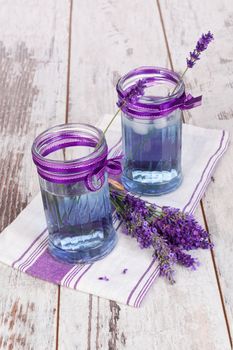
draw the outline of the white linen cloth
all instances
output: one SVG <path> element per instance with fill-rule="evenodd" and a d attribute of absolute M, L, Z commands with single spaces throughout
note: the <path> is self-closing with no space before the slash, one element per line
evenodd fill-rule
<path fill-rule="evenodd" d="M 39 278 L 84 292 L 92 294 L 136 307 L 139 307 L 150 287 L 159 275 L 158 263 L 152 259 L 152 251 L 148 249 L 140 249 L 136 241 L 122 233 L 121 226 L 115 217 L 113 221 L 118 233 L 118 242 L 116 248 L 104 259 L 92 264 L 83 265 L 79 264 L 73 265 L 62 263 L 55 260 L 50 256 L 47 250 L 48 234 L 40 193 L 38 194 L 13 222 L 0 234 L 0 262 Z M 227 148 L 229 137 L 228 133 L 222 130 L 205 129 L 183 124 L 183 152 L 182 156 L 183 182 L 177 190 L 169 194 L 159 197 L 147 197 L 147 200 L 158 204 L 176 207 L 191 213 L 194 211 L 210 180 L 215 166 Z M 107 139 L 109 147 L 117 145 L 111 150 L 111 154 L 118 154 L 121 150 L 121 145 L 119 141 L 121 136 L 120 118 L 117 118 L 107 133 Z M 102 121 L 100 128 L 104 129 L 112 117 L 108 115 Z M 102 279 L 99 277 L 107 277 Z"/>

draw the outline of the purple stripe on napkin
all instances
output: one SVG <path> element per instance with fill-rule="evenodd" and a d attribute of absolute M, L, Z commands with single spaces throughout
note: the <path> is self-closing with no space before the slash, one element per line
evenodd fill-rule
<path fill-rule="evenodd" d="M 12 267 L 15 267 L 16 262 L 17 263 L 25 257 L 25 256 L 33 246 L 34 245 L 35 245 L 40 238 L 46 233 L 47 229 L 47 228 L 38 236 L 37 237 L 34 241 L 33 239 L 33 241 L 24 253 L 16 260 L 12 263 Z"/>
<path fill-rule="evenodd" d="M 62 284 L 63 285 L 67 287 L 69 287 L 71 282 L 72 282 L 73 278 L 84 268 L 84 265 L 77 265 L 74 269 L 70 270 L 70 271 L 67 275 L 65 279 L 63 279 Z"/>
<path fill-rule="evenodd" d="M 152 285 L 155 279 L 159 274 L 160 273 L 160 269 L 159 266 L 157 266 L 152 273 L 145 283 L 142 288 L 138 294 L 137 298 L 135 299 L 134 306 L 136 307 L 140 307 L 140 305 L 146 295 L 148 291 Z"/>
<path fill-rule="evenodd" d="M 48 245 L 48 237 L 46 237 L 35 249 L 35 250 L 31 252 L 28 258 L 24 261 L 24 260 L 18 265 L 18 269 L 24 271 L 26 271 L 34 262 L 46 249 Z"/>
<path fill-rule="evenodd" d="M 221 152 L 217 152 L 219 153 L 212 159 L 213 161 L 212 165 L 209 168 L 209 170 L 205 181 L 202 185 L 202 188 L 196 199 L 192 205 L 191 210 L 190 208 L 189 213 L 193 213 L 196 207 L 203 195 L 205 191 L 207 186 L 209 183 L 211 179 L 211 174 L 213 171 L 219 159 L 220 159 L 227 149 L 228 147 L 229 141 L 228 139 L 224 146 L 221 147 Z"/>
<path fill-rule="evenodd" d="M 31 275 L 42 279 L 48 281 L 59 284 L 64 277 L 75 265 L 73 264 L 67 264 L 54 259 L 49 253 L 47 249 L 43 252 L 43 253 L 36 261 L 35 263 L 26 270 L 27 273 Z"/>
<path fill-rule="evenodd" d="M 218 148 L 215 153 L 211 156 L 206 166 L 203 171 L 200 179 L 195 188 L 189 201 L 185 206 L 183 209 L 184 212 L 187 211 L 187 207 L 191 204 L 198 189 L 198 188 L 201 184 L 206 171 L 209 167 L 211 160 L 215 158 L 215 157 L 221 149 L 222 147 L 223 142 L 225 135 L 225 131 L 223 130 L 221 138 L 219 147 Z"/>
<path fill-rule="evenodd" d="M 92 266 L 93 264 L 89 265 L 90 266 L 87 265 L 85 270 L 79 277 L 75 283 L 74 288 L 75 290 L 77 286 L 81 279 L 87 272 Z"/>
<path fill-rule="evenodd" d="M 153 266 L 155 262 L 155 259 L 153 259 L 146 271 L 144 273 L 138 281 L 137 283 L 132 290 L 129 295 L 127 299 L 127 305 L 129 305 L 131 299 L 136 290 L 143 279 L 147 274 Z"/>

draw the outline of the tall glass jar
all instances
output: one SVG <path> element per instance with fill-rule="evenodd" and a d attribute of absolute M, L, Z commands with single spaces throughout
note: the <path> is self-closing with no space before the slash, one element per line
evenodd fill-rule
<path fill-rule="evenodd" d="M 200 102 L 200 97 L 197 98 L 198 102 L 190 95 L 186 96 L 184 83 L 178 74 L 165 68 L 147 67 L 141 67 L 130 72 L 121 78 L 117 84 L 118 102 L 122 110 L 122 140 L 124 157 L 122 181 L 127 190 L 140 194 L 149 195 L 161 195 L 175 190 L 182 183 L 181 151 L 182 149 L 182 109 L 191 108 Z"/>
<path fill-rule="evenodd" d="M 102 131 L 92 126 L 81 124 L 65 124 L 48 129 L 36 138 L 32 147 L 32 155 L 38 171 L 41 191 L 49 235 L 49 251 L 54 257 L 70 263 L 88 263 L 99 259 L 108 254 L 116 244 L 117 238 L 112 222 L 111 208 L 108 183 L 107 162 L 108 149 Z M 73 152 L 71 161 L 66 159 L 71 150 L 78 152 L 76 159 Z"/>

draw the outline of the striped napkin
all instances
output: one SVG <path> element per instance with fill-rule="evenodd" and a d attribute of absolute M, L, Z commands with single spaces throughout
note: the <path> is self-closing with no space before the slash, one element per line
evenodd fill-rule
<path fill-rule="evenodd" d="M 136 241 L 122 233 L 121 223 L 113 216 L 114 225 L 118 235 L 118 243 L 116 247 L 106 258 L 92 264 L 81 265 L 67 264 L 54 260 L 47 252 L 48 236 L 41 198 L 39 193 L 13 222 L 0 234 L 0 261 L 6 264 L 38 278 L 60 285 L 136 307 L 140 306 L 147 293 L 159 274 L 158 264 L 152 257 L 152 250 L 140 249 Z M 183 171 L 184 179 L 182 185 L 175 192 L 159 197 L 147 197 L 147 200 L 163 205 L 173 206 L 192 213 L 195 209 L 209 182 L 215 166 L 227 148 L 229 137 L 228 133 L 222 130 L 213 130 L 200 128 L 185 124 L 183 128 Z M 108 132 L 107 139 L 111 149 L 111 155 L 116 155 L 121 152 L 120 131 L 120 117 Z M 107 115 L 102 121 L 100 128 L 104 128 L 112 117 Z"/>

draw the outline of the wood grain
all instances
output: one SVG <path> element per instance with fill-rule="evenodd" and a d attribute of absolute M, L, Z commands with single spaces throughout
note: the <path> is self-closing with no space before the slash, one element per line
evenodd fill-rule
<path fill-rule="evenodd" d="M 95 123 L 101 119 L 105 113 L 113 113 L 116 109 L 116 96 L 115 87 L 119 78 L 128 71 L 140 65 L 168 65 L 168 57 L 160 31 L 157 33 L 150 30 L 156 27 L 157 15 L 156 5 L 153 0 L 145 1 L 143 4 L 139 1 L 133 1 L 97 0 L 94 5 L 92 1 L 79 0 L 74 2 L 72 24 L 72 49 L 70 74 L 71 78 L 70 91 L 69 121 L 85 120 L 87 122 Z"/>
<path fill-rule="evenodd" d="M 225 321 L 210 252 L 205 251 L 196 253 L 203 265 L 195 275 L 183 269 L 179 270 L 177 276 L 178 283 L 172 288 L 161 279 L 156 282 L 141 309 L 135 309 L 106 300 L 62 288 L 61 292 L 59 334 L 59 348 L 64 349 L 173 349 L 212 349 L 230 349 Z M 100 120 L 104 113 L 112 113 L 115 109 L 115 85 L 119 77 L 130 69 L 142 65 L 148 65 L 169 66 L 169 56 L 164 39 L 159 13 L 155 1 L 126 1 L 122 2 L 111 0 L 84 1 L 80 0 L 73 3 L 70 78 L 69 121 L 82 121 L 94 123 Z M 196 217 L 203 223 L 200 208 Z"/>
<path fill-rule="evenodd" d="M 0 349 L 14 350 L 17 349 L 55 349 L 56 335 L 57 300 L 57 289 L 50 284 L 30 277 L 14 270 L 7 266 L 1 265 L 1 287 L 0 291 L 1 295 L 0 304 Z"/>
<path fill-rule="evenodd" d="M 179 57 L 186 57 L 187 53 L 191 50 L 201 33 L 210 30 L 214 33 L 215 41 L 203 55 L 200 62 L 187 74 L 186 79 L 188 88 L 195 93 L 203 93 L 203 107 L 188 112 L 184 115 L 188 122 L 204 127 L 224 129 L 233 132 L 232 112 L 233 90 L 233 47 L 232 43 L 233 29 L 233 6 L 231 0 L 215 0 L 210 3 L 197 0 L 196 2 L 188 1 L 181 5 L 179 1 L 160 1 L 165 27 L 174 68 L 180 71 L 185 62 Z M 233 278 L 232 274 L 233 266 L 233 238 L 232 234 L 233 218 L 231 214 L 233 209 L 233 190 L 232 186 L 233 170 L 232 162 L 233 148 L 232 142 L 227 152 L 214 174 L 210 185 L 203 199 L 205 213 L 209 230 L 215 245 L 214 254 L 217 265 L 217 271 L 221 286 L 227 315 L 227 319 L 232 337 L 233 331 Z M 186 21 L 174 31 L 175 22 L 179 22 L 186 15 Z"/>
<path fill-rule="evenodd" d="M 18 214 L 39 189 L 35 168 L 32 163 L 30 150 L 33 139 L 41 131 L 53 124 L 62 123 L 65 119 L 67 67 L 68 53 L 69 1 L 45 0 L 36 1 L 18 0 L 11 2 L 1 0 L 0 5 L 0 30 L 1 34 L 0 53 L 0 169 L 1 182 L 0 191 L 0 230 L 4 229 Z M 32 278 L 5 266 L 0 265 L 0 349 L 54 349 L 56 342 L 57 292 L 57 287 Z"/>
<path fill-rule="evenodd" d="M 192 273 L 181 268 L 177 272 L 177 282 L 175 286 L 170 286 L 162 279 L 157 280 L 140 309 L 136 309 L 111 301 L 70 290 L 62 288 L 60 310 L 61 318 L 59 336 L 59 344 L 61 349 L 109 349 L 113 350 L 120 349 L 160 349 L 185 350 L 190 348 L 195 350 L 204 349 L 219 349 L 230 350 L 227 332 L 225 325 L 213 269 L 211 263 L 210 252 L 202 251 L 195 254 L 201 260 L 201 266 L 198 271 Z M 197 217 L 201 221 L 201 213 L 197 213 Z M 63 318 L 67 322 L 61 322 Z"/>

